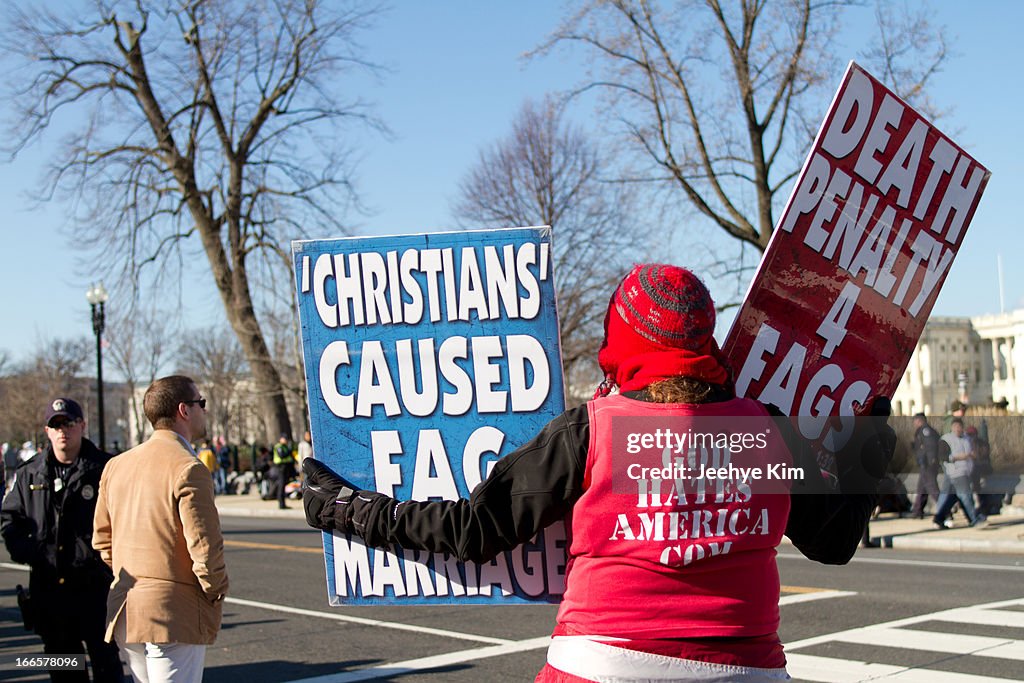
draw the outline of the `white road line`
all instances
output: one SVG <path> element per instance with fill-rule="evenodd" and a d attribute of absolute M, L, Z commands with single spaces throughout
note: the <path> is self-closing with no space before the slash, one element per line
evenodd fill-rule
<path fill-rule="evenodd" d="M 359 681 L 367 681 L 473 661 L 481 659 L 537 649 L 546 648 L 550 640 L 549 636 L 542 637 L 497 645 L 492 647 L 478 648 L 400 662 L 385 664 L 370 668 L 297 680 L 288 683 L 353 683 Z M 780 605 L 855 595 L 855 592 L 824 590 L 818 592 L 789 595 L 780 598 Z"/>
<path fill-rule="evenodd" d="M 991 683 L 1001 681 L 1020 681 L 1016 678 L 1010 679 L 985 675 L 977 675 L 930 669 L 914 668 L 908 668 L 885 679 L 902 683 Z"/>
<path fill-rule="evenodd" d="M 954 608 L 877 624 L 813 637 L 785 644 L 787 652 L 793 650 L 842 639 L 848 635 L 875 629 L 901 628 L 907 626 L 933 620 L 946 620 L 947 616 L 955 615 L 962 610 L 996 610 L 1004 607 L 1024 605 L 1024 597 L 977 605 L 967 608 Z"/>
<path fill-rule="evenodd" d="M 797 654 L 787 654 L 787 670 L 791 677 L 797 679 L 830 683 L 853 683 L 862 681 L 882 679 L 902 683 L 990 683 L 994 681 L 1014 680 L 936 670 L 860 662 L 834 658 Z"/>
<path fill-rule="evenodd" d="M 1021 641 L 1004 638 L 924 631 L 902 628 L 870 628 L 862 631 L 847 633 L 837 638 L 838 641 L 868 645 L 962 655 L 969 654 L 981 656 L 990 656 L 989 652 L 994 648 L 1010 645 L 1024 645 Z M 1008 650 L 1004 648 L 1003 652 L 1012 653 L 1012 648 Z"/>
<path fill-rule="evenodd" d="M 375 667 L 290 681 L 287 683 L 351 683 L 359 681 L 367 681 L 385 678 L 389 679 L 396 676 L 492 657 L 546 648 L 550 640 L 549 636 L 536 638 L 488 647 L 466 650 L 382 665 Z"/>
<path fill-rule="evenodd" d="M 305 616 L 310 616 L 368 626 L 415 632 L 439 636 L 454 639 L 497 645 L 514 645 L 516 641 L 414 625 L 363 618 L 328 612 L 304 609 L 231 597 L 227 597 L 224 602 L 250 607 Z M 0 563 L 0 568 L 29 572 L 29 566 L 10 563 Z"/>
<path fill-rule="evenodd" d="M 1012 628 L 1024 628 L 1024 612 L 1018 612 L 1003 610 L 996 610 L 990 609 L 980 610 L 968 608 L 962 608 L 944 614 L 941 620 L 959 623 L 968 623 L 982 625 L 988 625 Z"/>
<path fill-rule="evenodd" d="M 224 602 L 250 607 L 285 613 L 317 617 L 332 620 L 353 623 L 368 626 L 421 633 L 440 636 L 453 639 L 457 639 L 497 645 L 514 645 L 515 641 L 414 625 L 370 619 L 314 610 L 311 610 L 229 597 Z"/>
<path fill-rule="evenodd" d="M 808 593 L 793 594 L 781 596 L 779 600 L 779 605 L 783 606 L 798 603 L 857 595 L 857 592 L 823 589 L 822 590 Z"/>
<path fill-rule="evenodd" d="M 974 653 L 981 656 L 1018 660 L 1019 661 L 1024 660 L 1024 642 L 1016 640 L 1006 644 L 998 646 L 986 651 Z"/>
<path fill-rule="evenodd" d="M 1017 660 L 1024 658 L 1024 642 L 1010 639 L 949 634 L 904 628 L 929 621 L 937 621 L 1012 626 L 1021 613 L 1004 610 L 1000 608 L 1024 605 L 1024 599 L 1019 598 L 972 606 L 956 608 L 810 638 L 786 644 L 788 672 L 793 678 L 834 683 L 881 679 L 903 683 L 983 683 L 987 681 L 1012 680 L 915 667 L 897 666 L 802 654 L 792 651 L 828 642 L 845 642 L 962 655 L 993 657 Z"/>
<path fill-rule="evenodd" d="M 976 563 L 958 563 L 952 562 L 886 558 L 864 557 L 854 557 L 850 564 L 871 564 L 905 566 L 915 566 L 972 570 L 980 570 L 1024 572 L 1024 565 L 999 565 Z M 780 559 L 797 559 L 812 562 L 800 554 L 779 552 L 776 557 Z"/>
<path fill-rule="evenodd" d="M 805 639 L 786 644 L 789 673 L 795 678 L 834 683 L 880 678 L 907 683 L 983 683 L 987 681 L 1012 680 L 941 671 L 863 662 L 801 654 L 791 651 L 822 643 L 838 641 L 902 647 L 1019 660 L 1024 660 L 1024 641 L 973 636 L 956 636 L 901 628 L 926 621 L 943 621 L 1014 627 L 1020 627 L 1024 619 L 1019 612 L 996 611 L 1007 606 L 1024 606 L 1024 597 L 968 607 L 960 607 Z M 492 644 L 488 646 L 382 665 L 370 668 L 297 680 L 288 683 L 350 683 L 374 680 L 493 657 L 545 648 L 551 639 L 547 636 L 519 641 L 513 641 L 412 625 L 369 619 L 228 597 L 225 602 L 256 608 L 371 626 L 416 632 Z M 1013 571 L 1024 571 L 1023 567 L 864 558 L 855 561 L 867 563 Z M 780 605 L 855 595 L 855 592 L 824 590 L 819 592 L 788 595 L 780 598 Z M 0 562 L 0 568 L 29 572 L 28 566 Z M 789 559 L 803 556 L 779 554 Z"/>
<path fill-rule="evenodd" d="M 832 683 L 852 683 L 890 675 L 903 671 L 907 667 L 862 662 L 809 655 L 786 653 L 787 671 L 792 678 L 813 681 L 822 681 Z"/>

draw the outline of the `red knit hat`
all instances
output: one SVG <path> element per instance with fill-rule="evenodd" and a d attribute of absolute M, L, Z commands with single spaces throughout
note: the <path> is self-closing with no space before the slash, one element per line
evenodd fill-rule
<path fill-rule="evenodd" d="M 714 383 L 725 383 L 728 379 L 728 373 L 713 335 L 716 316 L 713 300 L 704 284 L 691 271 L 676 266 L 660 264 L 639 264 L 630 271 L 612 295 L 605 321 L 605 338 L 597 359 L 603 371 L 624 389 L 626 384 L 637 372 L 638 366 L 655 364 L 664 360 L 651 355 L 666 353 L 687 357 L 686 374 Z"/>

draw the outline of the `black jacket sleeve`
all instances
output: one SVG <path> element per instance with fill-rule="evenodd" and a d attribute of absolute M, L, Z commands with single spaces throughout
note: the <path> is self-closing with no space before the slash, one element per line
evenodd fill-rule
<path fill-rule="evenodd" d="M 16 480 L 10 491 L 4 496 L 0 513 L 0 531 L 12 560 L 17 563 L 34 565 L 43 559 L 42 549 L 44 541 L 45 505 L 34 504 L 30 493 L 32 484 L 42 484 L 46 479 L 35 474 L 34 469 L 38 463 L 34 460 L 22 464 L 18 467 Z M 35 498 L 43 498 L 44 491 L 40 490 Z M 35 458 L 44 458 L 42 454 Z"/>
<path fill-rule="evenodd" d="M 825 564 L 841 565 L 848 563 L 853 556 L 863 535 L 866 524 L 878 500 L 878 495 L 836 493 L 832 494 L 817 494 L 791 495 L 791 510 L 785 533 L 801 553 L 810 559 Z"/>
<path fill-rule="evenodd" d="M 589 423 L 586 405 L 567 411 L 549 423 L 537 436 L 496 463 L 491 474 L 472 493 L 468 500 L 428 502 L 402 501 L 368 491 L 359 491 L 346 506 L 338 506 L 346 521 L 337 528 L 349 528 L 370 546 L 387 547 L 396 543 L 404 548 L 449 553 L 461 560 L 483 562 L 526 541 L 551 523 L 566 516 L 582 493 L 589 442 Z M 811 445 L 797 433 L 789 419 L 770 407 L 793 454 L 795 465 L 804 467 L 809 477 L 793 488 L 786 534 L 800 551 L 810 559 L 827 564 L 845 564 L 853 556 L 878 497 L 876 493 L 831 488 L 821 478 Z M 852 479 L 856 472 L 840 472 Z"/>
<path fill-rule="evenodd" d="M 588 409 L 584 405 L 564 413 L 550 422 L 529 442 L 497 461 L 491 473 L 472 493 L 468 500 L 428 502 L 398 501 L 385 495 L 362 491 L 351 500 L 351 527 L 369 546 L 382 547 L 398 544 L 406 548 L 450 553 L 460 560 L 483 562 L 530 539 L 545 527 L 566 516 L 582 492 L 589 438 Z"/>
<path fill-rule="evenodd" d="M 941 462 L 939 451 L 939 446 L 940 442 L 938 433 L 929 426 L 921 428 L 928 431 L 922 433 L 922 447 L 924 455 L 924 465 L 928 467 L 933 467 Z"/>
<path fill-rule="evenodd" d="M 819 473 L 819 467 L 811 444 L 799 434 L 790 419 L 783 416 L 775 406 L 767 405 L 768 410 L 773 416 L 794 458 L 794 465 L 803 467 L 806 474 L 804 481 L 795 484 L 790 493 L 791 507 L 785 533 L 801 553 L 810 559 L 825 564 L 847 564 L 855 553 L 871 514 L 878 502 L 877 481 L 884 472 L 877 471 L 877 462 L 884 461 L 887 465 L 895 446 L 895 436 L 882 419 L 878 425 L 860 423 L 868 430 L 854 436 L 838 456 L 838 488 L 830 487 Z"/>

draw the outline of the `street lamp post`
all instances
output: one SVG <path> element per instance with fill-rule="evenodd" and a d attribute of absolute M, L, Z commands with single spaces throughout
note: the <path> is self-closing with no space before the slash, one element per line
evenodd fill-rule
<path fill-rule="evenodd" d="M 108 298 L 108 294 L 101 281 L 99 284 L 93 284 L 87 292 L 86 297 L 91 307 L 93 329 L 96 339 L 97 387 L 98 446 L 100 450 L 105 450 L 105 434 L 103 388 L 101 339 L 104 328 L 104 305 Z"/>

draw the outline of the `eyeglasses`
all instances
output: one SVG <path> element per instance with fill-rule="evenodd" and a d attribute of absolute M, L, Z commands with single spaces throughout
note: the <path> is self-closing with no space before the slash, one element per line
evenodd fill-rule
<path fill-rule="evenodd" d="M 79 424 L 82 420 L 64 420 L 48 425 L 49 428 L 56 430 L 62 430 L 71 428 Z"/>
<path fill-rule="evenodd" d="M 197 399 L 183 401 L 181 402 L 187 405 L 194 404 L 198 404 L 202 410 L 206 410 L 207 400 L 202 397 Z"/>

